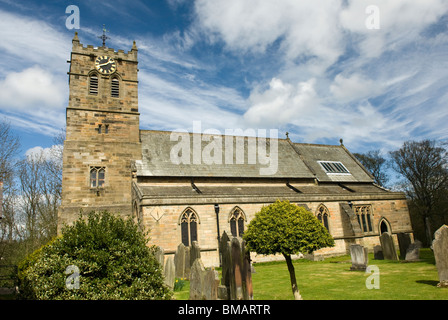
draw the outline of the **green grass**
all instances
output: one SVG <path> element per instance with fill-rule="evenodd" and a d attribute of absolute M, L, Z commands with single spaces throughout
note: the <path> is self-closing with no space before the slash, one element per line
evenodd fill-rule
<path fill-rule="evenodd" d="M 369 255 L 369 265 L 376 265 L 379 269 L 380 289 L 366 289 L 366 279 L 370 274 L 360 271 L 350 271 L 350 256 L 345 256 L 327 259 L 323 261 L 315 262 L 302 259 L 294 262 L 297 280 L 300 292 L 304 299 L 313 300 L 372 300 L 376 299 L 389 300 L 448 300 L 448 288 L 437 288 L 438 276 L 433 255 L 430 249 L 422 249 L 420 254 L 422 261 L 409 263 L 373 259 L 373 254 Z M 255 300 L 288 300 L 293 299 L 287 267 L 285 262 L 274 262 L 254 264 L 256 272 L 252 275 Z M 181 300 L 188 299 L 189 284 L 187 283 L 183 290 L 175 293 L 175 298 Z"/>

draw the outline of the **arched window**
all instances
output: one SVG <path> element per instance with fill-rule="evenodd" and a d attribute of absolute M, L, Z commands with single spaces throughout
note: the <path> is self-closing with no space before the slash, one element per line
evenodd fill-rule
<path fill-rule="evenodd" d="M 373 232 L 372 221 L 372 215 L 371 206 L 369 205 L 363 205 L 361 206 L 354 206 L 354 211 L 357 216 L 358 222 L 361 228 L 361 229 L 364 233 Z"/>
<path fill-rule="evenodd" d="M 90 167 L 90 186 L 93 188 L 100 188 L 104 186 L 105 180 L 105 167 Z"/>
<path fill-rule="evenodd" d="M 232 236 L 237 237 L 242 237 L 242 236 L 244 232 L 244 228 L 245 216 L 243 212 L 239 207 L 235 207 L 232 211 L 230 215 L 230 227 Z"/>
<path fill-rule="evenodd" d="M 89 94 L 94 95 L 98 95 L 98 76 L 95 74 L 91 74 L 89 78 Z"/>
<path fill-rule="evenodd" d="M 325 227 L 329 232 L 329 212 L 326 206 L 322 204 L 322 205 L 319 206 L 317 212 L 317 218 Z"/>
<path fill-rule="evenodd" d="M 182 243 L 186 246 L 190 246 L 193 241 L 198 241 L 197 230 L 197 226 L 199 222 L 198 216 L 195 211 L 188 207 L 182 214 L 180 219 L 181 231 L 181 235 Z"/>
<path fill-rule="evenodd" d="M 379 225 L 380 233 L 381 234 L 385 233 L 389 233 L 391 234 L 390 226 L 388 222 L 384 217 L 383 220 L 382 218 Z"/>
<path fill-rule="evenodd" d="M 111 97 L 118 98 L 119 96 L 120 86 L 119 79 L 117 77 L 113 77 L 111 81 Z"/>

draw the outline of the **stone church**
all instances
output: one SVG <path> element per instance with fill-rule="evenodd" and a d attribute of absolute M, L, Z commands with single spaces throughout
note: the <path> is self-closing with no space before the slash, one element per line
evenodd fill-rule
<path fill-rule="evenodd" d="M 66 112 L 66 139 L 64 143 L 63 161 L 62 201 L 59 213 L 59 228 L 76 220 L 80 211 L 106 210 L 133 217 L 142 229 L 150 232 L 150 243 L 162 247 L 166 254 L 174 253 L 180 242 L 188 246 L 194 241 L 198 241 L 204 265 L 219 265 L 218 240 L 224 230 L 230 235 L 241 236 L 256 212 L 279 199 L 290 201 L 306 208 L 314 214 L 329 231 L 335 240 L 335 247 L 318 250 L 314 255 L 330 255 L 345 254 L 351 244 L 362 244 L 371 248 L 379 243 L 379 235 L 384 232 L 412 234 L 405 194 L 392 192 L 374 184 L 372 176 L 349 151 L 344 145 L 325 145 L 296 143 L 287 138 L 191 133 L 178 133 L 140 129 L 138 101 L 138 50 L 135 42 L 129 52 L 104 47 L 83 46 L 75 33 L 70 61 L 69 78 L 69 100 Z M 276 164 L 258 160 L 253 155 L 258 152 L 257 147 L 265 145 Z M 215 146 L 212 159 L 204 157 L 211 145 Z M 261 261 L 269 258 L 252 254 L 254 261 Z"/>

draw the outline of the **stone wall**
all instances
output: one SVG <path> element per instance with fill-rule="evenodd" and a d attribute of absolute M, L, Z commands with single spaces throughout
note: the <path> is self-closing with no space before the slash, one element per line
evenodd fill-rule
<path fill-rule="evenodd" d="M 218 245 L 216 216 L 213 203 L 201 205 L 143 206 L 142 211 L 145 230 L 150 230 L 151 242 L 164 248 L 167 253 L 174 253 L 178 244 L 182 241 L 181 236 L 180 216 L 186 208 L 191 208 L 196 212 L 199 218 L 198 229 L 198 241 L 202 251 L 202 259 L 205 266 L 219 266 L 219 260 L 217 251 Z M 371 204 L 373 213 L 373 232 L 354 237 L 349 232 L 351 227 L 348 218 L 340 208 L 339 202 L 326 202 L 322 203 L 328 208 L 330 215 L 329 224 L 330 232 L 335 239 L 335 248 L 324 248 L 315 252 L 315 255 L 338 255 L 347 253 L 351 244 L 360 244 L 366 246 L 372 251 L 374 246 L 379 244 L 379 223 L 383 218 L 390 222 L 393 234 L 403 232 L 408 233 L 412 232 L 409 217 L 405 200 L 377 200 L 371 199 L 371 201 L 353 201 L 353 205 L 364 204 Z M 229 218 L 232 211 L 237 205 L 244 213 L 246 218 L 245 223 L 245 228 L 263 206 L 270 203 L 237 203 L 233 204 L 220 204 L 219 223 L 220 233 L 225 232 L 231 234 Z M 260 261 L 283 259 L 282 255 L 266 257 L 253 254 L 252 258 L 255 262 Z M 308 202 L 299 204 L 305 205 L 315 214 L 322 202 Z"/>

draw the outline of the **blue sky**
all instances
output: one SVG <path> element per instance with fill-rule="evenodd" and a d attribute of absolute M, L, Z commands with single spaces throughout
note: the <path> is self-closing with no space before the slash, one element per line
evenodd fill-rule
<path fill-rule="evenodd" d="M 426 139 L 447 140 L 448 134 L 448 0 L 442 0 L 303 0 L 235 0 L 29 1 L 0 0 L 0 117 L 10 122 L 15 133 L 21 137 L 23 153 L 34 147 L 51 148 L 54 136 L 65 126 L 65 111 L 68 101 L 68 63 L 74 31 L 78 31 L 81 44 L 99 46 L 103 23 L 109 31 L 107 46 L 116 49 L 130 50 L 135 39 L 139 50 L 139 107 L 142 129 L 168 130 L 183 129 L 192 130 L 193 121 L 201 121 L 202 129 L 216 129 L 224 133 L 225 129 L 278 129 L 282 138 L 287 130 L 294 142 L 338 144 L 341 137 L 352 152 L 365 152 L 376 148 L 386 152 L 400 147 L 404 141 Z M 80 30 L 66 29 L 66 8 L 74 4 L 80 9 Z M 379 29 L 366 28 L 366 19 L 379 17 Z M 378 9 L 379 16 L 373 16 L 365 9 L 371 5 Z"/>

